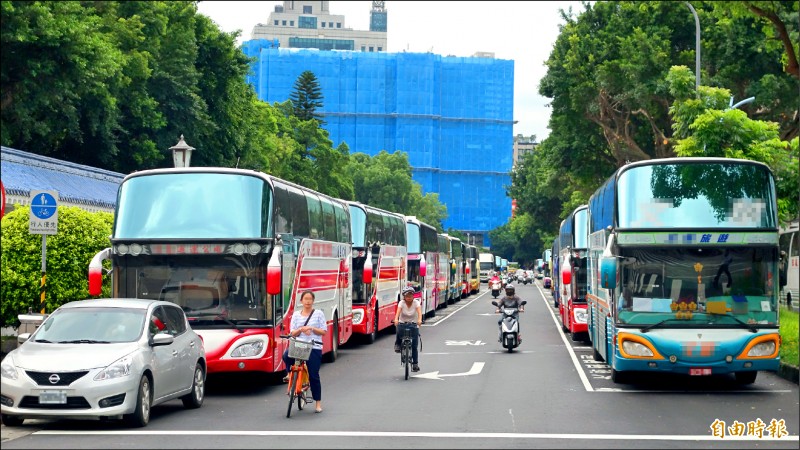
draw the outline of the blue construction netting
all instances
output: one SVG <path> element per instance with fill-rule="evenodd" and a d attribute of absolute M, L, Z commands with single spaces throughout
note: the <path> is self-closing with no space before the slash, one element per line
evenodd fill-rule
<path fill-rule="evenodd" d="M 319 81 L 323 96 L 322 114 L 334 145 L 345 142 L 352 153 L 361 152 L 374 156 L 382 150 L 392 153 L 399 150 L 408 153 L 414 180 L 421 184 L 424 193 L 437 193 L 449 212 L 443 227 L 486 236 L 489 231 L 508 222 L 511 214 L 511 201 L 504 188 L 511 183 L 509 174 L 513 163 L 513 61 L 490 58 L 442 56 L 430 53 L 385 53 L 299 49 L 281 49 L 275 40 L 251 40 L 243 43 L 245 55 L 257 58 L 247 82 L 253 85 L 260 99 L 270 103 L 287 101 L 297 78 L 305 70 L 312 71 Z"/>

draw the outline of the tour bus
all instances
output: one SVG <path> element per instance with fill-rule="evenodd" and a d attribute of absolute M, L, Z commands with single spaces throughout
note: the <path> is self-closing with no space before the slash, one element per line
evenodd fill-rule
<path fill-rule="evenodd" d="M 543 253 L 542 257 L 543 263 L 543 276 L 550 277 L 552 268 L 552 249 L 546 249 Z"/>
<path fill-rule="evenodd" d="M 446 308 L 448 304 L 449 288 L 451 275 L 449 258 L 450 240 L 446 234 L 438 233 L 437 236 L 438 243 L 437 262 L 436 266 L 435 283 L 439 308 Z"/>
<path fill-rule="evenodd" d="M 352 334 L 351 259 L 352 252 L 349 210 L 344 202 L 258 171 L 226 168 L 199 167 L 144 170 L 127 175 L 120 184 L 110 247 L 96 254 L 89 266 L 89 293 L 95 297 L 101 293 L 103 260 L 111 259 L 111 297 L 160 299 L 174 302 L 183 308 L 191 326 L 204 340 L 208 372 L 277 372 L 285 370 L 281 355 L 289 342 L 279 337 L 288 333 L 293 312 L 300 307 L 300 292 L 312 290 L 316 297 L 314 308 L 324 312 L 329 332 L 322 338 L 324 358 L 334 362 L 340 345 L 346 343 Z"/>
<path fill-rule="evenodd" d="M 588 205 L 582 205 L 577 208 L 562 222 L 559 234 L 560 270 L 560 282 L 561 292 L 559 308 L 562 330 L 570 334 L 573 341 L 588 340 L 587 315 L 587 304 L 586 295 L 587 291 L 588 213 Z"/>
<path fill-rule="evenodd" d="M 669 372 L 700 376 L 732 373 L 739 384 L 752 384 L 760 370 L 777 371 L 779 367 L 779 256 L 776 196 L 774 178 L 768 166 L 755 161 L 719 158 L 672 158 L 635 162 L 619 168 L 589 199 L 590 232 L 589 243 L 590 312 L 589 329 L 595 360 L 605 360 L 611 368 L 611 379 L 615 382 L 635 382 L 642 372 Z"/>
<path fill-rule="evenodd" d="M 488 282 L 495 269 L 494 260 L 494 255 L 490 253 L 479 253 L 480 282 Z"/>
<path fill-rule="evenodd" d="M 552 251 L 553 263 L 552 278 L 551 282 L 553 295 L 553 307 L 560 308 L 562 293 L 561 271 L 562 269 L 562 256 L 560 252 L 560 234 L 554 238 L 554 241 Z M 561 221 L 559 228 L 559 232 L 563 227 L 566 219 Z"/>
<path fill-rule="evenodd" d="M 495 261 L 494 266 L 494 270 L 495 274 L 499 277 L 501 276 L 502 264 L 502 259 L 499 255 L 495 255 L 494 257 Z"/>
<path fill-rule="evenodd" d="M 445 234 L 450 242 L 449 257 L 451 275 L 449 280 L 448 295 L 447 300 L 449 304 L 459 300 L 461 296 L 463 285 L 462 271 L 463 259 L 463 252 L 461 242 L 458 238 Z"/>
<path fill-rule="evenodd" d="M 458 269 L 460 273 L 461 281 L 461 290 L 460 299 L 468 297 L 471 291 L 470 280 L 469 251 L 469 245 L 462 241 L 461 246 L 462 259 Z"/>
<path fill-rule="evenodd" d="M 478 248 L 474 245 L 469 245 L 468 248 L 469 260 L 468 258 L 469 290 L 468 295 L 478 293 L 480 288 L 479 268 L 478 255 Z"/>
<path fill-rule="evenodd" d="M 798 220 L 794 220 L 786 227 L 782 228 L 780 233 L 781 265 L 781 276 L 780 281 L 781 287 L 780 294 L 781 302 L 791 309 L 794 301 L 795 303 L 800 295 L 799 288 L 800 264 L 798 255 L 800 254 L 800 233 L 798 224 Z M 794 304 L 795 309 L 798 306 Z"/>
<path fill-rule="evenodd" d="M 352 201 L 348 201 L 351 223 L 351 234 L 353 241 L 352 268 L 353 333 L 366 337 L 367 342 L 373 343 L 380 331 L 391 326 L 394 319 L 402 288 L 407 284 L 406 275 L 406 236 L 405 217 L 401 215 Z"/>
<path fill-rule="evenodd" d="M 423 317 L 429 317 L 434 315 L 440 301 L 442 301 L 436 289 L 435 271 L 437 263 L 438 247 L 438 236 L 435 228 L 419 220 L 414 216 L 405 216 L 406 225 L 408 265 L 407 270 L 407 280 L 415 289 L 415 297 L 421 301 Z"/>

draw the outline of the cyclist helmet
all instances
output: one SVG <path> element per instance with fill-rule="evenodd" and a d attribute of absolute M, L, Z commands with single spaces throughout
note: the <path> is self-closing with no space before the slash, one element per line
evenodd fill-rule
<path fill-rule="evenodd" d="M 510 296 L 514 295 L 515 293 L 515 288 L 513 284 L 507 284 L 505 288 L 506 294 Z"/>
<path fill-rule="evenodd" d="M 415 291 L 413 287 L 411 286 L 405 286 L 402 290 L 401 294 L 404 296 L 407 294 L 411 294 L 413 295 Z"/>

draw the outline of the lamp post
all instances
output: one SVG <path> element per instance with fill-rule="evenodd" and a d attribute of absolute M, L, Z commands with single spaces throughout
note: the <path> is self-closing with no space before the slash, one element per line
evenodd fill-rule
<path fill-rule="evenodd" d="M 190 167 L 190 162 L 193 150 L 196 150 L 187 144 L 184 140 L 184 136 L 182 134 L 178 143 L 174 146 L 169 148 L 173 153 L 173 157 L 174 167 L 179 168 Z"/>
<path fill-rule="evenodd" d="M 696 29 L 696 71 L 695 69 L 696 77 L 696 93 L 699 89 L 700 81 L 700 36 L 701 34 L 699 18 L 694 8 L 689 2 L 684 2 L 689 8 L 694 16 Z"/>

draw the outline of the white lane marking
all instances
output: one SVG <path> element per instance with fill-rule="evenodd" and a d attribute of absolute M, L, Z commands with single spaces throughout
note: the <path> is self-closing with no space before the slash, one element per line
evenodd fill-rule
<path fill-rule="evenodd" d="M 492 439 L 496 438 L 515 439 L 560 439 L 583 440 L 625 440 L 674 441 L 714 441 L 718 442 L 733 441 L 778 441 L 795 442 L 800 441 L 800 435 L 789 435 L 778 438 L 767 436 L 761 437 L 748 435 L 744 436 L 726 436 L 722 438 L 710 435 L 681 435 L 593 434 L 522 433 L 462 432 L 448 432 L 356 431 L 272 430 L 243 430 L 239 431 L 227 430 L 139 430 L 43 430 L 31 433 L 35 435 L 116 435 L 167 436 L 171 435 L 196 436 L 286 436 L 309 437 L 415 437 L 438 438 L 475 438 Z"/>
<path fill-rule="evenodd" d="M 593 392 L 595 391 L 588 379 L 571 345 L 567 341 L 565 334 L 560 331 L 561 327 L 541 288 L 540 288 L 538 284 L 534 284 L 539 291 L 547 308 L 551 315 L 558 331 L 558 333 L 562 340 L 571 358 L 581 380 L 587 392 Z"/>
<path fill-rule="evenodd" d="M 441 374 L 437 371 L 422 374 L 414 375 L 412 377 L 419 378 L 429 379 L 436 380 L 444 380 L 440 377 L 451 377 L 464 376 L 475 375 L 479 374 L 482 370 L 485 364 L 484 362 L 474 362 L 472 366 L 469 371 L 460 373 L 450 374 Z"/>

